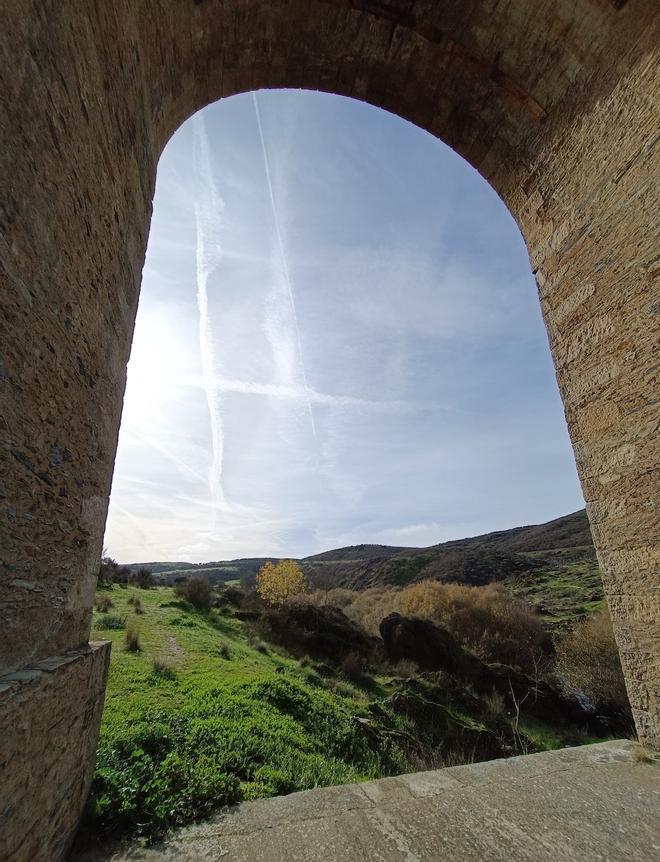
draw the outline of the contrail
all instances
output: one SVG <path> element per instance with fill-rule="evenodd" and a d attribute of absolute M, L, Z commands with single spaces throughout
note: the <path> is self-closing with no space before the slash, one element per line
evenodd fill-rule
<path fill-rule="evenodd" d="M 137 438 L 158 452 L 188 473 L 194 478 L 206 485 L 208 480 L 173 453 L 146 435 L 133 425 L 123 426 L 125 431 Z"/>
<path fill-rule="evenodd" d="M 116 503 L 112 503 L 112 508 L 133 523 L 138 535 L 139 542 L 142 548 L 146 547 L 147 543 L 147 537 L 138 518 L 129 511 L 120 506 Z"/>
<path fill-rule="evenodd" d="M 404 401 L 379 401 L 344 395 L 339 395 L 320 392 L 312 388 L 293 385 L 273 384 L 239 380 L 222 377 L 215 377 L 215 383 L 219 391 L 246 394 L 263 395 L 282 399 L 297 400 L 305 399 L 308 403 L 338 407 L 351 407 L 381 410 L 386 412 L 393 411 L 401 412 L 412 409 L 412 405 Z"/>
<path fill-rule="evenodd" d="M 305 392 L 309 393 L 303 356 L 299 325 L 287 257 L 284 245 L 277 208 L 275 202 L 269 162 L 263 131 L 261 116 L 256 90 L 252 94 L 256 119 L 264 162 L 264 166 L 271 206 L 282 270 L 290 301 L 294 323 L 303 385 Z M 312 432 L 316 440 L 316 428 L 311 400 L 308 393 L 306 398 Z"/>
<path fill-rule="evenodd" d="M 193 153 L 198 173 L 204 183 L 203 194 L 195 198 L 195 218 L 197 239 L 196 252 L 196 266 L 197 300 L 199 316 L 199 338 L 203 383 L 209 411 L 212 443 L 212 459 L 208 481 L 212 497 L 221 508 L 226 505 L 221 481 L 223 465 L 224 437 L 219 399 L 213 379 L 213 347 L 208 307 L 208 280 L 223 258 L 219 235 L 221 228 L 220 214 L 225 205 L 215 185 L 210 159 L 208 140 L 202 113 L 198 112 L 194 119 L 197 148 Z"/>

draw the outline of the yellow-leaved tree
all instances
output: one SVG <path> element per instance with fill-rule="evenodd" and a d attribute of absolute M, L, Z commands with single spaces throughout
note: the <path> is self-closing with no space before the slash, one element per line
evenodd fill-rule
<path fill-rule="evenodd" d="M 305 591 L 306 585 L 304 574 L 298 563 L 293 560 L 281 560 L 276 563 L 266 562 L 257 575 L 256 584 L 256 590 L 258 594 L 267 604 L 280 605 L 289 598 Z"/>

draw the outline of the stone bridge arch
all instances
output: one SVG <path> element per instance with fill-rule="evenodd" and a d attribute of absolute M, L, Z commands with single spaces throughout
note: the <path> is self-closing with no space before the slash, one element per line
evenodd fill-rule
<path fill-rule="evenodd" d="M 193 112 L 223 96 L 266 87 L 305 87 L 359 98 L 404 117 L 439 137 L 469 161 L 496 189 L 518 222 L 529 250 L 639 735 L 650 744 L 660 745 L 660 604 L 658 486 L 658 369 L 657 140 L 659 15 L 653 0 L 449 0 L 142 0 L 3 0 L 1 48 L 0 267 L 0 425 L 2 466 L 0 620 L 0 713 L 2 784 L 13 804 L 0 811 L 0 831 L 11 859 L 57 859 L 63 854 L 80 813 L 90 778 L 107 666 L 107 648 L 87 645 L 95 586 L 158 158 L 171 133 Z"/>

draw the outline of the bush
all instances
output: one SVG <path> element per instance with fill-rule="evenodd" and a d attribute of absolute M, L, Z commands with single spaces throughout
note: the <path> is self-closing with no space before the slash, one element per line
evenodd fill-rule
<path fill-rule="evenodd" d="M 244 597 L 243 591 L 236 587 L 232 586 L 226 586 L 219 592 L 215 601 L 215 606 L 222 609 L 233 607 L 237 608 L 241 606 L 241 603 Z"/>
<path fill-rule="evenodd" d="M 380 622 L 391 613 L 398 610 L 398 598 L 401 591 L 391 587 L 380 586 L 353 593 L 353 599 L 349 601 L 345 590 L 331 590 L 328 599 L 329 604 L 334 605 L 337 598 L 337 604 L 341 606 L 346 616 L 359 625 L 367 632 L 372 635 L 378 636 Z"/>
<path fill-rule="evenodd" d="M 366 670 L 366 663 L 364 659 L 358 652 L 352 651 L 347 654 L 340 664 L 342 672 L 349 680 L 358 681 L 363 678 Z"/>
<path fill-rule="evenodd" d="M 104 555 L 100 562 L 98 577 L 99 587 L 112 585 L 114 583 L 120 584 L 126 583 L 130 575 L 130 569 L 125 566 L 121 566 L 111 557 Z"/>
<path fill-rule="evenodd" d="M 213 598 L 213 590 L 206 579 L 199 577 L 193 577 L 181 583 L 177 584 L 174 588 L 175 595 L 185 600 L 195 608 L 199 610 L 208 610 L 211 606 Z"/>
<path fill-rule="evenodd" d="M 114 606 L 110 596 L 104 595 L 97 595 L 95 601 L 95 607 L 98 612 L 102 613 L 106 613 Z"/>
<path fill-rule="evenodd" d="M 273 644 L 283 647 L 289 652 L 300 657 L 312 657 L 317 660 L 332 662 L 339 664 L 353 651 L 364 658 L 365 664 L 372 660 L 379 646 L 378 641 L 368 636 L 363 629 L 347 618 L 343 612 L 330 606 L 311 606 L 306 603 L 290 602 L 278 608 L 270 608 L 264 612 L 256 627 L 262 638 Z"/>
<path fill-rule="evenodd" d="M 446 585 L 450 595 L 450 613 L 446 624 L 458 639 L 486 662 L 496 662 L 511 665 L 531 674 L 535 674 L 539 665 L 540 657 L 552 650 L 552 642 L 538 615 L 525 603 L 512 597 L 501 584 L 491 584 L 483 587 L 462 587 L 458 585 Z"/>
<path fill-rule="evenodd" d="M 154 580 L 151 571 L 145 567 L 140 567 L 137 572 L 133 573 L 129 578 L 130 582 L 135 584 L 142 589 L 150 589 L 154 584 Z"/>
<path fill-rule="evenodd" d="M 218 686 L 192 692 L 185 711 L 170 708 L 144 709 L 102 732 L 91 794 L 91 808 L 94 819 L 88 830 L 96 837 L 105 833 L 117 837 L 136 831 L 154 837 L 166 829 L 205 816 L 212 808 L 250 798 L 372 778 L 393 770 L 391 743 L 378 744 L 361 722 L 356 722 L 350 709 L 327 691 L 277 677 L 236 686 Z"/>
<path fill-rule="evenodd" d="M 125 649 L 130 652 L 137 653 L 141 651 L 141 647 L 139 637 L 137 630 L 129 626 L 126 631 L 125 638 Z"/>
<path fill-rule="evenodd" d="M 419 673 L 419 669 L 416 663 L 410 660 L 402 659 L 397 662 L 394 667 L 394 670 L 397 676 L 405 679 L 413 677 Z"/>
<path fill-rule="evenodd" d="M 429 620 L 448 629 L 461 644 L 472 651 L 484 661 L 511 665 L 531 674 L 537 673 L 541 657 L 553 647 L 539 617 L 523 602 L 512 597 L 500 583 L 483 586 L 471 586 L 427 580 L 402 588 L 379 586 L 358 592 L 342 589 L 330 590 L 327 595 L 327 604 L 342 607 L 345 614 L 370 634 L 378 634 L 381 621 L 392 613 Z M 310 601 L 316 603 L 316 594 L 312 594 Z"/>
<path fill-rule="evenodd" d="M 305 592 L 306 586 L 305 577 L 299 564 L 293 560 L 282 560 L 276 563 L 266 562 L 257 575 L 256 584 L 256 592 L 267 605 L 280 605 L 289 599 Z"/>
<path fill-rule="evenodd" d="M 106 829 L 113 835 L 119 832 L 141 832 L 153 836 L 161 833 L 168 827 L 182 824 L 207 814 L 214 806 L 234 803 L 240 799 L 240 781 L 236 775 L 227 774 L 212 755 L 196 751 L 188 752 L 177 746 L 174 722 L 168 721 L 169 716 L 155 716 L 152 724 L 141 723 L 134 729 L 127 728 L 99 748 L 99 761 L 92 785 L 91 803 L 94 820 L 93 833 Z"/>
<path fill-rule="evenodd" d="M 232 660 L 232 654 L 230 648 L 228 644 L 222 644 L 219 649 L 218 653 L 220 657 L 226 660 Z"/>
<path fill-rule="evenodd" d="M 536 674 L 542 657 L 553 648 L 539 617 L 523 602 L 512 597 L 500 583 L 483 586 L 471 586 L 427 580 L 402 588 L 380 586 L 357 592 L 342 589 L 330 590 L 327 595 L 328 604 L 342 607 L 345 614 L 370 634 L 378 634 L 380 623 L 392 613 L 429 620 L 449 630 L 462 646 L 472 651 L 485 662 L 511 665 L 531 674 Z M 315 604 L 316 593 L 309 600 Z"/>
<path fill-rule="evenodd" d="M 121 617 L 117 615 L 107 614 L 98 617 L 94 623 L 94 628 L 102 630 L 120 630 L 126 627 L 126 617 Z"/>
<path fill-rule="evenodd" d="M 158 677 L 172 680 L 176 678 L 176 672 L 169 658 L 161 655 L 157 655 L 153 657 L 152 665 L 154 674 Z"/>
<path fill-rule="evenodd" d="M 571 630 L 556 639 L 557 664 L 556 669 L 560 683 L 566 693 L 573 695 L 583 693 L 595 709 L 609 711 L 622 716 L 629 716 L 630 709 L 617 646 L 614 637 L 611 621 L 608 613 L 599 613 L 579 622 Z"/>
<path fill-rule="evenodd" d="M 134 594 L 128 599 L 128 604 L 133 607 L 135 613 L 139 615 L 144 614 L 144 610 L 141 601 L 140 597 Z"/>

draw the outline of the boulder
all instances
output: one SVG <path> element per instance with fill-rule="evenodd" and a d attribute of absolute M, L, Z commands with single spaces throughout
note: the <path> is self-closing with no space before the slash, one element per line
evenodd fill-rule
<path fill-rule="evenodd" d="M 380 643 L 377 638 L 371 637 L 359 626 L 353 622 L 339 609 L 328 606 L 319 607 L 303 603 L 293 603 L 279 608 L 267 609 L 261 618 L 262 636 L 271 642 L 283 646 L 295 654 L 302 656 L 307 655 L 318 660 L 339 664 L 352 654 L 359 656 L 367 662 L 379 651 Z"/>
<path fill-rule="evenodd" d="M 471 679 L 482 672 L 483 663 L 467 652 L 450 632 L 428 620 L 414 617 L 404 617 L 397 613 L 392 613 L 381 621 L 379 628 L 388 658 L 394 662 L 405 660 L 414 662 L 422 671 L 444 671 L 452 675 Z"/>

